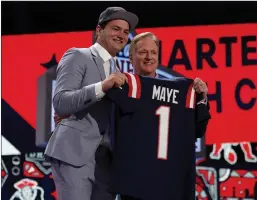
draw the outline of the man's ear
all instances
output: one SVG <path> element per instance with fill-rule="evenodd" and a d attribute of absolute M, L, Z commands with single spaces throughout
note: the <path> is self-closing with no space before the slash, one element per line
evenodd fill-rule
<path fill-rule="evenodd" d="M 104 29 L 99 25 L 97 25 L 96 30 L 96 34 L 99 35 L 99 33 Z"/>

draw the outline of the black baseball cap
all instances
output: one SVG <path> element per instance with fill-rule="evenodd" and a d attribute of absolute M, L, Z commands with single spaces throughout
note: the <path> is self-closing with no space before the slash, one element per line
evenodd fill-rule
<path fill-rule="evenodd" d="M 137 16 L 133 13 L 126 11 L 124 8 L 120 7 L 108 7 L 106 10 L 101 13 L 99 17 L 98 24 L 99 25 L 103 24 L 103 23 L 111 20 L 120 19 L 124 20 L 128 22 L 131 30 L 135 29 L 135 28 L 137 25 L 139 20 Z"/>

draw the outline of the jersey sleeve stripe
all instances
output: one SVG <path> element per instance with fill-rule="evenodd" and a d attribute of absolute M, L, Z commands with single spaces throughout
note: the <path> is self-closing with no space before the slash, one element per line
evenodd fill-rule
<path fill-rule="evenodd" d="M 189 107 L 194 109 L 195 107 L 195 90 L 192 86 L 191 92 L 190 105 Z"/>
<path fill-rule="evenodd" d="M 134 75 L 136 80 L 137 86 L 137 91 L 136 98 L 138 98 L 138 100 L 141 96 L 141 81 L 138 75 Z"/>
<path fill-rule="evenodd" d="M 140 80 L 138 76 L 139 75 L 134 75 L 129 73 L 125 73 L 125 74 L 127 77 L 128 78 L 129 92 L 128 96 L 134 98 L 140 98 L 141 94 L 141 85 Z"/>
<path fill-rule="evenodd" d="M 129 73 L 125 73 L 126 77 L 127 75 L 128 82 L 128 86 L 129 90 L 128 88 L 129 92 L 128 90 L 128 96 L 131 97 L 132 97 L 132 91 L 133 87 L 132 86 L 132 82 L 131 77 Z"/>
<path fill-rule="evenodd" d="M 193 88 L 193 84 L 191 85 L 190 86 L 187 93 L 186 100 L 186 108 L 190 108 L 194 109 L 195 107 L 195 98 L 196 100 L 195 89 Z"/>
<path fill-rule="evenodd" d="M 130 74 L 132 82 L 132 97 L 135 98 L 136 98 L 137 90 L 137 83 L 134 75 Z"/>

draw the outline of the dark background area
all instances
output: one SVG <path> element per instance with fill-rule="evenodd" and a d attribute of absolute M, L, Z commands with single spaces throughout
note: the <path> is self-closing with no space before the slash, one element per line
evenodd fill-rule
<path fill-rule="evenodd" d="M 91 30 L 95 29 L 98 18 L 100 13 L 109 6 L 119 6 L 123 7 L 129 11 L 136 13 L 140 19 L 138 27 L 160 27 L 169 26 L 192 25 L 222 24 L 227 23 L 236 23 L 257 22 L 257 2 L 186 2 L 132 2 L 102 2 L 98 1 L 92 2 L 44 2 L 2 2 L 2 35 L 7 35 L 33 33 L 50 33 L 55 32 L 78 31 Z"/>

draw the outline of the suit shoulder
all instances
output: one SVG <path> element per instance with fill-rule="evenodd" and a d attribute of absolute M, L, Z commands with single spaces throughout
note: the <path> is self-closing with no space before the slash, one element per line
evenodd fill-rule
<path fill-rule="evenodd" d="M 66 61 L 67 59 L 71 61 L 72 60 L 76 62 L 81 62 L 85 63 L 85 60 L 91 60 L 91 53 L 89 48 L 81 48 L 71 47 L 73 48 L 69 48 L 64 54 L 62 58 L 63 59 L 67 58 Z"/>
<path fill-rule="evenodd" d="M 87 48 L 81 48 L 71 47 L 73 48 L 69 48 L 64 54 L 60 60 L 60 61 L 58 65 L 57 70 L 58 71 L 61 69 L 65 69 L 68 67 L 69 69 L 74 68 L 80 66 L 78 67 L 84 68 L 91 59 L 92 61 L 90 50 Z M 88 53 L 86 52 L 89 51 Z M 72 66 L 74 67 L 71 67 Z"/>
<path fill-rule="evenodd" d="M 73 48 L 69 48 L 65 53 L 65 54 L 68 53 L 77 54 L 75 55 L 84 54 L 88 54 L 90 52 L 89 48 L 81 48 L 71 47 Z"/>
<path fill-rule="evenodd" d="M 90 53 L 90 48 L 76 48 L 76 52 L 77 51 L 82 54 L 86 54 Z"/>

